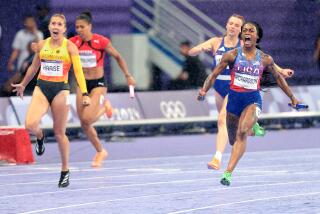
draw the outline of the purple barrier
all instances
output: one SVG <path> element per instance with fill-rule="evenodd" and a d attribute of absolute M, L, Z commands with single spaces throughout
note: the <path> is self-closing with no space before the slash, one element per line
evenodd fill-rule
<path fill-rule="evenodd" d="M 165 118 L 169 119 L 178 118 L 195 117 L 208 116 L 209 108 L 206 102 L 200 102 L 196 100 L 197 95 L 198 91 L 196 90 L 190 90 L 186 91 L 171 91 L 151 92 L 139 93 L 138 96 L 140 102 L 145 114 L 145 117 L 149 119 L 160 118 Z"/>
<path fill-rule="evenodd" d="M 209 121 L 217 119 L 218 113 L 215 104 L 215 99 L 212 91 L 208 92 L 205 101 L 201 102 L 196 100 L 198 90 L 188 90 L 184 91 L 172 91 L 150 92 L 144 92 L 136 93 L 136 98 L 130 98 L 128 93 L 112 93 L 107 95 L 112 104 L 114 110 L 113 117 L 109 120 L 104 114 L 96 124 L 103 125 L 110 125 L 112 122 L 123 121 L 123 125 L 127 124 L 134 124 L 134 121 L 145 122 L 150 119 L 167 119 L 166 122 L 177 121 L 174 119 L 187 119 L 195 122 L 203 120 Z M 291 87 L 297 99 L 309 105 L 309 109 L 303 114 L 289 107 L 288 104 L 291 100 L 282 92 L 280 88 L 273 88 L 265 92 L 261 92 L 263 99 L 262 118 L 301 117 L 320 117 L 320 93 L 319 95 L 320 86 L 307 86 L 302 87 Z M 28 107 L 32 97 L 26 97 L 22 100 L 17 97 L 10 97 L 10 102 L 8 98 L 0 99 L 0 103 L 2 107 L 0 113 L 0 121 L 1 125 L 23 125 Z M 79 121 L 76 110 L 76 98 L 73 93 L 70 97 L 71 104 L 70 113 L 68 119 L 68 127 L 79 127 Z M 52 119 L 49 111 L 41 120 L 41 125 L 48 128 L 52 127 Z"/>
<path fill-rule="evenodd" d="M 109 121 L 138 120 L 145 118 L 142 110 L 139 104 L 137 99 L 129 98 L 129 93 L 116 93 L 112 94 L 108 94 L 108 98 L 111 102 L 113 107 L 113 116 L 109 119 L 103 114 L 97 122 L 102 123 Z M 26 97 L 22 100 L 18 97 L 10 97 L 10 101 L 13 105 L 13 109 L 17 114 L 10 114 L 14 116 L 14 119 L 16 115 L 20 123 L 14 123 L 12 124 L 12 120 L 7 120 L 2 122 L 9 122 L 2 125 L 25 125 L 24 123 L 28 107 L 31 101 L 31 97 Z M 79 126 L 80 122 L 77 114 L 76 107 L 76 98 L 75 94 L 70 94 L 70 111 L 68 117 L 68 122 L 69 126 Z M 46 127 L 52 127 L 52 117 L 50 111 L 41 119 L 41 126 Z M 0 101 L 1 107 L 9 104 L 9 98 L 4 99 Z M 0 112 L 2 116 L 5 115 L 4 112 Z M 4 111 L 4 107 L 3 109 L 0 111 Z"/>

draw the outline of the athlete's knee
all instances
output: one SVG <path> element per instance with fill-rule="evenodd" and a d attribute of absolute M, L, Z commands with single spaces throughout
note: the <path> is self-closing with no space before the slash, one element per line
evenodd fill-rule
<path fill-rule="evenodd" d="M 30 121 L 31 120 L 25 122 L 25 127 L 27 130 L 28 131 L 32 133 L 33 133 L 37 130 L 39 126 L 39 122 L 34 120 Z"/>
<path fill-rule="evenodd" d="M 246 126 L 242 126 L 241 128 L 240 126 L 237 132 L 237 138 L 242 141 L 243 140 L 245 139 L 248 134 L 249 130 L 250 129 Z"/>
<path fill-rule="evenodd" d="M 218 129 L 221 130 L 221 129 L 226 127 L 226 118 L 221 116 L 219 116 L 217 124 L 218 125 Z"/>
<path fill-rule="evenodd" d="M 92 123 L 92 118 L 88 117 L 89 116 L 85 116 L 80 119 L 81 125 L 83 128 L 90 126 Z"/>
<path fill-rule="evenodd" d="M 63 142 L 65 138 L 66 137 L 65 132 L 59 130 L 55 130 L 54 132 L 55 138 L 58 142 Z"/>
<path fill-rule="evenodd" d="M 81 127 L 83 130 L 87 130 L 91 128 L 92 124 L 92 123 L 89 122 L 91 121 L 82 121 L 81 119 L 80 124 L 81 122 Z"/>

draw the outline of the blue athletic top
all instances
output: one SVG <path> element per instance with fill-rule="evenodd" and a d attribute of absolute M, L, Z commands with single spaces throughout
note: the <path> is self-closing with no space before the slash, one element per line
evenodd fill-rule
<path fill-rule="evenodd" d="M 229 93 L 231 76 L 230 75 L 230 70 L 229 65 L 217 78 L 217 79 L 215 82 L 213 87 L 218 94 L 223 98 Z M 224 53 L 225 53 L 236 48 L 241 46 L 240 39 L 239 39 L 237 44 L 236 47 L 225 47 L 224 42 L 224 38 L 226 37 L 223 37 L 222 41 L 214 56 L 213 67 L 213 69 L 219 64 Z"/>
<path fill-rule="evenodd" d="M 241 47 L 240 38 L 238 41 L 237 45 L 234 47 L 226 47 L 224 44 L 224 38 L 226 37 L 223 37 L 222 41 L 214 56 L 213 65 L 213 69 L 219 64 L 222 58 L 223 54 L 227 52 L 236 48 Z M 218 76 L 223 75 L 230 75 L 230 71 L 231 73 L 229 66 Z M 221 78 L 221 80 L 230 80 L 230 78 L 228 79 Z M 216 79 L 220 79 L 219 77 Z"/>
<path fill-rule="evenodd" d="M 257 49 L 255 59 L 251 60 L 247 60 L 244 55 L 243 53 L 243 49 L 240 47 L 238 50 L 237 56 L 233 67 L 231 71 L 231 80 L 230 89 L 240 92 L 258 91 L 260 88 L 260 82 L 264 68 L 261 57 L 261 51 Z"/>

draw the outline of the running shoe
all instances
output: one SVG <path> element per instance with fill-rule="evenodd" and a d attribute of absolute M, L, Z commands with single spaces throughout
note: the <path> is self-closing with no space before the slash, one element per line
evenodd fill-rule
<path fill-rule="evenodd" d="M 259 123 L 255 123 L 252 129 L 253 131 L 254 136 L 258 136 L 261 137 L 265 136 L 266 133 L 264 128 L 259 125 Z"/>
<path fill-rule="evenodd" d="M 108 153 L 104 148 L 101 152 L 97 152 L 93 159 L 92 165 L 90 166 L 95 167 L 101 167 L 102 165 L 103 160 L 107 158 L 108 154 Z"/>
<path fill-rule="evenodd" d="M 209 169 L 219 170 L 221 165 L 221 161 L 218 159 L 214 157 L 211 161 L 207 163 L 208 170 Z"/>
<path fill-rule="evenodd" d="M 107 118 L 111 118 L 113 114 L 113 109 L 111 104 L 109 100 L 107 98 L 104 103 L 105 108 L 106 110 L 105 109 L 105 113 L 107 117 Z"/>
<path fill-rule="evenodd" d="M 43 132 L 43 136 L 42 139 L 38 140 L 40 139 L 36 139 L 35 150 L 37 155 L 40 156 L 45 152 L 45 144 L 44 146 L 45 140 L 45 135 Z"/>
<path fill-rule="evenodd" d="M 70 174 L 69 170 L 67 171 L 61 171 L 61 174 L 60 179 L 58 185 L 59 188 L 63 188 L 69 186 L 69 180 Z"/>
<path fill-rule="evenodd" d="M 232 173 L 227 171 L 225 171 L 222 176 L 221 180 L 220 181 L 221 184 L 226 186 L 230 186 L 231 181 L 231 177 Z"/>

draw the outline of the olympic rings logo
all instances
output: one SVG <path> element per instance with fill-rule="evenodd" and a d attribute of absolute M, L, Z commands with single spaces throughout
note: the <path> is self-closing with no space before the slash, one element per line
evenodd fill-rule
<path fill-rule="evenodd" d="M 186 117 L 186 109 L 184 105 L 181 101 L 161 101 L 160 104 L 160 109 L 165 118 L 182 118 Z"/>

